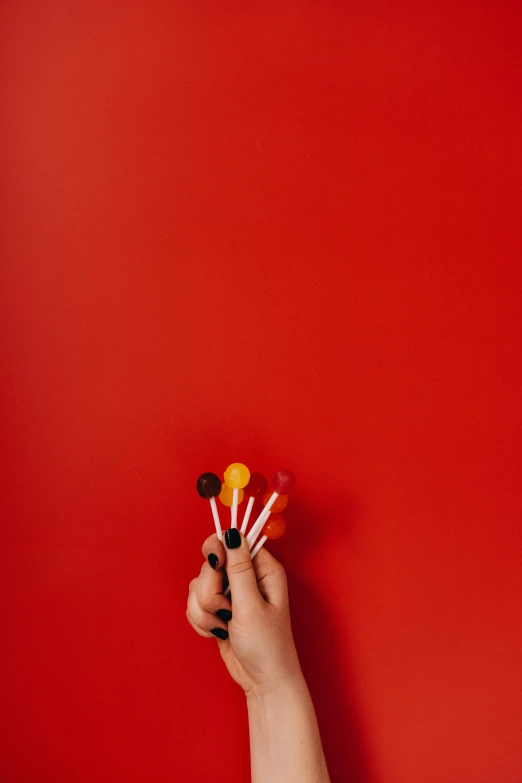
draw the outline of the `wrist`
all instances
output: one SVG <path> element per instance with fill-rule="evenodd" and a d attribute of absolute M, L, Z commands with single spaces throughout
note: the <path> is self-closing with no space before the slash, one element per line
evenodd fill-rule
<path fill-rule="evenodd" d="M 285 698 L 289 695 L 298 693 L 304 691 L 308 692 L 305 680 L 299 665 L 297 665 L 296 669 L 292 672 L 274 678 L 269 681 L 252 685 L 245 693 L 248 707 L 258 708 L 279 698 Z"/>

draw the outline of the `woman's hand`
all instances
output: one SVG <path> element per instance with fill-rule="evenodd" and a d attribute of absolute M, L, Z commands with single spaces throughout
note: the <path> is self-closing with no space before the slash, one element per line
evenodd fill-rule
<path fill-rule="evenodd" d="M 246 691 L 249 718 L 252 776 L 253 783 L 269 780 L 275 783 L 330 783 L 313 706 L 300 667 L 291 630 L 285 569 L 265 549 L 261 549 L 253 562 L 245 538 L 235 528 L 225 532 L 223 546 L 215 535 L 208 538 L 203 546 L 204 563 L 199 576 L 190 583 L 187 613 L 188 620 L 201 637 L 215 636 L 223 659 L 231 676 Z M 223 568 L 230 582 L 232 603 L 223 594 Z"/>
<path fill-rule="evenodd" d="M 243 535 L 236 528 L 225 532 L 223 545 L 215 534 L 206 540 L 202 549 L 205 560 L 199 576 L 190 583 L 187 610 L 187 619 L 199 635 L 206 637 L 216 636 L 221 655 L 230 674 L 247 694 L 257 695 L 269 692 L 292 680 L 299 680 L 302 676 L 291 630 L 286 577 L 283 566 L 263 547 L 252 562 L 248 545 Z M 223 594 L 224 568 L 230 582 L 232 603 Z"/>

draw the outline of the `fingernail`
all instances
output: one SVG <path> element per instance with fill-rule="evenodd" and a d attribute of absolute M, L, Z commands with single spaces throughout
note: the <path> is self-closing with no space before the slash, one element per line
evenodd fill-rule
<path fill-rule="evenodd" d="M 226 640 L 229 636 L 228 631 L 225 630 L 220 628 L 215 628 L 211 630 L 211 632 L 214 636 L 222 640 Z"/>
<path fill-rule="evenodd" d="M 225 622 L 228 623 L 232 618 L 232 613 L 230 610 L 226 609 L 221 609 L 217 611 L 216 610 L 216 615 Z"/>
<path fill-rule="evenodd" d="M 224 536 L 226 545 L 228 549 L 234 549 L 240 547 L 241 543 L 241 537 L 239 532 L 235 527 L 230 529 L 226 530 Z"/>
<path fill-rule="evenodd" d="M 213 569 L 215 569 L 217 565 L 218 561 L 218 556 L 213 553 L 210 553 L 207 558 L 210 565 Z"/>

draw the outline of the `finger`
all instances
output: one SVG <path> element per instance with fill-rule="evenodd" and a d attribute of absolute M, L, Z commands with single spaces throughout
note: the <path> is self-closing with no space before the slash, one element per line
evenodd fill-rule
<path fill-rule="evenodd" d="M 258 584 L 258 589 L 267 602 L 278 607 L 285 605 L 288 601 L 288 593 L 286 573 L 280 562 L 264 547 L 258 553 L 254 559 L 253 564 Z"/>
<path fill-rule="evenodd" d="M 186 615 L 189 623 L 196 632 L 196 633 L 202 637 L 207 638 L 212 638 L 212 635 L 210 633 L 203 631 L 199 628 L 196 625 L 192 619 L 187 609 Z"/>
<path fill-rule="evenodd" d="M 257 602 L 262 600 L 257 585 L 257 581 L 252 562 L 249 547 L 245 538 L 235 527 L 224 532 L 224 539 L 226 546 L 226 568 L 231 590 L 234 600 L 234 610 L 248 610 Z"/>
<path fill-rule="evenodd" d="M 195 587 L 196 596 L 200 606 L 203 610 L 214 614 L 218 611 L 223 610 L 231 610 L 230 600 L 223 595 L 223 571 L 214 571 L 206 561 L 202 566 L 200 574 Z"/>
<path fill-rule="evenodd" d="M 224 663 L 228 666 L 230 662 L 230 656 L 233 655 L 231 648 L 230 638 L 222 640 L 216 639 L 220 654 Z"/>
<path fill-rule="evenodd" d="M 202 635 L 207 635 L 211 634 L 220 639 L 228 639 L 228 633 L 227 625 L 221 618 L 202 609 L 197 599 L 195 590 L 189 596 L 187 608 L 187 617 L 192 626 Z"/>
<path fill-rule="evenodd" d="M 217 570 L 222 568 L 225 562 L 225 550 L 223 545 L 215 533 L 213 535 L 206 539 L 202 548 L 203 555 L 212 567 Z"/>
<path fill-rule="evenodd" d="M 224 582 L 224 570 L 214 570 L 206 560 L 202 565 L 200 573 L 195 587 L 199 600 L 208 595 L 222 594 L 224 590 L 223 584 Z"/>

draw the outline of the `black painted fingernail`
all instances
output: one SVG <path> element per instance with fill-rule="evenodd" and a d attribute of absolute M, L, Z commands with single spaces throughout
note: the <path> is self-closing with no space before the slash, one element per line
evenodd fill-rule
<path fill-rule="evenodd" d="M 215 569 L 217 565 L 218 561 L 218 556 L 213 553 L 210 553 L 207 558 L 210 565 L 213 569 Z"/>
<path fill-rule="evenodd" d="M 241 543 L 241 537 L 239 532 L 235 527 L 230 529 L 226 530 L 224 536 L 226 545 L 228 549 L 234 549 L 240 547 Z"/>
<path fill-rule="evenodd" d="M 225 622 L 228 623 L 232 618 L 232 613 L 230 610 L 226 609 L 221 609 L 217 611 L 216 610 L 216 615 Z"/>
<path fill-rule="evenodd" d="M 211 630 L 211 633 L 218 638 L 222 640 L 226 640 L 229 636 L 228 631 L 225 630 L 220 628 L 215 628 Z"/>

